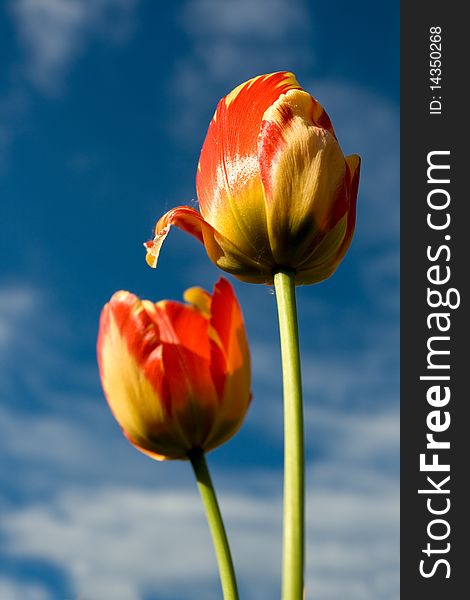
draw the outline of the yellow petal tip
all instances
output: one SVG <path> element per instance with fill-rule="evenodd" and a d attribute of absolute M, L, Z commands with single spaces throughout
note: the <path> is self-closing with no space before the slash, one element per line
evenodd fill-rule
<path fill-rule="evenodd" d="M 161 247 L 165 238 L 166 238 L 167 232 L 166 230 L 165 232 L 156 236 L 153 240 L 145 242 L 144 246 L 146 249 L 146 262 L 150 267 L 155 269 L 157 266 Z"/>
<path fill-rule="evenodd" d="M 195 307 L 201 314 L 207 318 L 211 317 L 210 316 L 211 302 L 212 298 L 210 294 L 205 290 L 199 287 L 191 287 L 185 291 L 183 296 L 185 301 Z"/>
<path fill-rule="evenodd" d="M 152 241 L 148 241 L 144 243 L 144 247 L 146 248 L 146 261 L 148 265 L 152 268 L 156 268 L 158 261 L 158 252 L 155 252 L 154 247 L 154 242 Z"/>

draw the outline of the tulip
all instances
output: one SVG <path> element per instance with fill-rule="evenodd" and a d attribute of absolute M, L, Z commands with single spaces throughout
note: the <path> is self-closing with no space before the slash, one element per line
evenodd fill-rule
<path fill-rule="evenodd" d="M 200 212 L 188 206 L 181 206 L 168 211 L 156 224 L 154 239 L 146 243 L 148 264 L 156 267 L 161 246 L 172 225 L 189 232 L 203 243 L 210 259 L 223 270 L 246 282 L 272 284 L 277 271 L 295 272 L 295 284 L 311 284 L 324 280 L 334 272 L 348 249 L 354 232 L 360 161 L 357 155 L 344 157 L 329 117 L 320 104 L 300 87 L 293 74 L 285 71 L 256 77 L 240 85 L 219 102 L 210 126 L 201 152 L 196 181 Z"/>
<path fill-rule="evenodd" d="M 186 459 L 191 452 L 198 451 L 206 452 L 220 445 L 234 435 L 242 423 L 250 402 L 250 358 L 242 313 L 231 285 L 223 278 L 215 286 L 212 296 L 200 288 L 191 288 L 184 293 L 187 304 L 170 301 L 150 302 L 125 291 L 116 292 L 101 313 L 97 350 L 102 385 L 111 410 L 129 441 L 141 451 L 159 460 Z"/>

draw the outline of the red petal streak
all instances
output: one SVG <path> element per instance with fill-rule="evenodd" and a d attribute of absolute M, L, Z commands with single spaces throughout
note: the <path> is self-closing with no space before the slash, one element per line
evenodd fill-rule
<path fill-rule="evenodd" d="M 210 358 L 210 369 L 211 375 L 216 391 L 219 402 L 223 401 L 223 395 L 227 372 L 227 360 L 224 351 L 217 341 L 211 339 L 210 344 L 210 349 L 211 353 Z"/>
<path fill-rule="evenodd" d="M 144 439 L 156 428 L 160 427 L 170 409 L 168 392 L 164 377 L 158 330 L 145 309 L 144 303 L 128 292 L 117 292 L 102 311 L 97 347 L 99 368 L 104 392 L 112 413 L 127 435 Z"/>
<path fill-rule="evenodd" d="M 238 187 L 243 187 L 246 183 L 246 171 L 230 172 L 233 164 L 238 170 L 242 158 L 257 157 L 257 141 L 264 112 L 284 93 L 291 89 L 301 89 L 292 73 L 280 72 L 254 78 L 244 83 L 220 101 L 209 128 L 201 153 L 196 182 L 199 202 L 202 214 L 210 213 L 212 205 L 220 188 L 218 173 L 221 167 L 225 173 L 226 184 L 230 186 L 232 195 L 236 195 Z"/>
<path fill-rule="evenodd" d="M 101 372 L 103 375 L 103 360 L 102 351 L 111 324 L 110 320 L 113 319 L 121 337 L 125 340 L 126 346 L 130 354 L 136 361 L 144 375 L 151 385 L 168 413 L 170 408 L 167 387 L 164 380 L 162 365 L 162 360 L 159 331 L 151 314 L 148 313 L 140 299 L 132 293 L 121 291 L 114 294 L 110 301 L 103 309 L 100 320 L 100 325 L 97 345 L 98 363 Z"/>
<path fill-rule="evenodd" d="M 355 155 L 346 158 L 346 165 L 344 193 L 339 196 L 336 202 L 332 207 L 328 217 L 327 228 L 331 229 L 341 220 L 346 213 L 348 213 L 348 223 L 344 241 L 349 246 L 346 240 L 351 237 L 355 227 L 356 217 L 356 203 L 359 183 L 360 163 L 360 157 Z M 352 161 L 354 156 L 357 160 L 357 164 Z"/>
<path fill-rule="evenodd" d="M 163 301 L 155 304 L 155 319 L 159 326 L 161 342 L 180 345 L 192 352 L 199 355 L 209 361 L 210 355 L 209 341 L 208 334 L 209 322 L 202 314 L 192 307 L 173 301 Z"/>
<path fill-rule="evenodd" d="M 181 346 L 164 343 L 163 348 L 163 364 L 171 398 L 173 420 L 188 441 L 188 449 L 202 444 L 213 423 L 214 409 L 217 404 L 217 398 L 209 367 L 209 361 Z"/>
<path fill-rule="evenodd" d="M 155 236 L 153 240 L 147 241 L 144 245 L 147 250 L 147 263 L 154 269 L 157 265 L 160 249 L 172 225 L 174 225 L 186 232 L 191 234 L 204 244 L 203 233 L 203 227 L 210 227 L 204 220 L 200 213 L 191 207 L 185 206 L 179 206 L 169 211 L 158 220 L 155 229 Z"/>
<path fill-rule="evenodd" d="M 171 225 L 174 225 L 197 238 L 201 242 L 203 242 L 203 238 L 201 226 L 201 221 L 204 221 L 199 212 L 192 208 L 187 206 L 181 206 L 172 209 L 163 216 L 157 223 L 155 230 L 155 236 L 166 235 L 167 231 Z"/>
<path fill-rule="evenodd" d="M 281 126 L 277 122 L 269 121 L 263 121 L 258 142 L 258 156 L 261 179 L 268 199 L 271 194 L 272 182 L 271 173 L 273 168 L 273 164 L 278 154 L 286 144 Z M 286 110 L 285 123 L 287 123 L 289 118 Z M 292 113 L 290 110 L 290 117 L 292 117 Z"/>
<path fill-rule="evenodd" d="M 144 308 L 140 299 L 133 294 L 121 291 L 114 294 L 110 301 L 104 308 L 102 319 L 105 323 L 103 332 L 100 331 L 100 338 L 105 335 L 105 331 L 109 325 L 108 321 L 111 314 L 122 336 L 126 341 L 129 351 L 139 364 L 143 365 L 150 355 L 157 347 L 159 343 L 159 332 L 152 319 Z"/>
<path fill-rule="evenodd" d="M 346 158 L 347 168 L 347 175 L 349 191 L 349 204 L 347 228 L 344 239 L 338 254 L 338 263 L 342 259 L 350 245 L 354 231 L 356 222 L 356 212 L 357 198 L 359 182 L 361 161 L 360 157 L 356 155 L 353 155 Z"/>
<path fill-rule="evenodd" d="M 328 259 L 322 264 L 316 264 L 311 270 L 309 267 L 309 259 L 304 261 L 304 268 L 300 269 L 296 278 L 297 284 L 310 284 L 315 281 L 320 281 L 326 277 L 314 278 L 313 274 L 318 270 L 323 269 L 331 275 L 340 263 L 347 251 L 351 243 L 354 232 L 356 220 L 356 208 L 359 180 L 361 159 L 356 154 L 346 157 L 347 170 L 346 168 L 346 188 L 348 191 L 348 196 L 349 207 L 347 213 L 347 219 L 346 230 L 343 239 L 334 256 Z"/>
<path fill-rule="evenodd" d="M 312 97 L 312 120 L 313 124 L 324 129 L 328 131 L 337 139 L 332 123 L 327 113 L 318 101 Z"/>
<path fill-rule="evenodd" d="M 270 265 L 253 259 L 242 251 L 232 242 L 206 222 L 199 212 L 187 206 L 181 206 L 173 209 L 164 215 L 158 222 L 155 229 L 156 236 L 153 241 L 149 241 L 144 244 L 147 249 L 147 262 L 152 268 L 156 268 L 160 250 L 172 224 L 192 234 L 203 243 L 210 259 L 222 269 L 236 275 L 242 270 L 244 280 L 256 282 L 264 282 L 272 279 Z"/>
<path fill-rule="evenodd" d="M 327 131 L 336 139 L 330 119 L 320 104 L 309 94 L 302 90 L 288 90 L 264 113 L 258 140 L 258 159 L 261 179 L 265 190 L 267 204 L 273 209 L 271 203 L 276 195 L 273 187 L 276 170 L 284 152 L 289 153 L 289 149 L 300 141 L 300 134 L 316 130 L 321 134 Z M 347 208 L 347 203 L 345 207 L 338 207 L 339 218 L 343 215 Z M 323 223 L 321 228 L 326 229 L 327 224 Z M 334 217 L 334 224 L 339 219 Z M 299 123 L 303 124 L 299 130 Z"/>
<path fill-rule="evenodd" d="M 245 361 L 249 361 L 248 348 L 245 336 L 243 317 L 241 310 L 235 295 L 233 289 L 227 280 L 221 278 L 214 287 L 212 306 L 211 324 L 218 335 L 225 354 L 226 362 L 226 369 L 228 373 L 232 373 L 241 367 Z"/>

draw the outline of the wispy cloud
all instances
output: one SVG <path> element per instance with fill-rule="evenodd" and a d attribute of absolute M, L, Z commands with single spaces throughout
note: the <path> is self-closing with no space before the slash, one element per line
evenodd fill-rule
<path fill-rule="evenodd" d="M 193 487 L 182 490 L 151 491 L 137 488 L 79 489 L 61 490 L 54 499 L 10 512 L 3 528 L 8 540 L 9 556 L 26 556 L 50 561 L 64 570 L 73 590 L 89 596 L 127 600 L 158 589 L 158 598 L 194 598 L 194 589 L 187 589 L 187 582 L 192 581 L 199 589 L 198 597 L 211 597 L 217 590 L 215 561 L 200 501 Z M 362 600 L 386 600 L 396 597 L 397 532 L 396 489 L 390 479 L 387 486 L 361 492 L 353 488 L 337 491 L 318 486 L 313 473 L 308 491 L 308 586 L 319 600 L 348 596 Z M 221 491 L 220 497 L 245 598 L 256 600 L 269 600 L 278 594 L 281 535 L 280 527 L 281 495 L 271 496 Z M 200 593 L 206 589 L 210 592 L 207 596 Z"/>
<path fill-rule="evenodd" d="M 51 600 L 51 596 L 46 587 L 40 583 L 22 582 L 12 578 L 0 576 L 0 597 L 9 600 Z"/>
<path fill-rule="evenodd" d="M 54 94 L 61 90 L 66 76 L 73 63 L 84 54 L 93 39 L 100 38 L 119 43 L 127 40 L 135 25 L 134 13 L 138 0 L 67 0 L 16 0 L 10 6 L 19 41 L 23 49 L 24 55 L 22 70 L 26 78 L 40 91 L 47 94 Z"/>
<path fill-rule="evenodd" d="M 28 112 L 28 107 L 35 93 L 51 97 L 59 97 L 64 91 L 68 75 L 78 60 L 84 56 L 94 41 L 108 42 L 113 45 L 119 45 L 128 41 L 136 28 L 136 17 L 139 0 L 11 0 L 7 5 L 18 46 L 17 59 L 9 66 L 10 80 L 3 98 L 0 98 L 0 171 L 6 169 L 10 144 L 21 129 L 21 124 Z"/>
<path fill-rule="evenodd" d="M 222 3 L 215 0 L 191 0 L 182 12 L 181 21 L 184 29 L 192 40 L 194 52 L 192 57 L 204 71 L 207 78 L 220 83 L 233 82 L 233 77 L 244 77 L 248 74 L 270 70 L 276 65 L 278 69 L 296 62 L 304 66 L 312 63 L 312 54 L 302 55 L 302 43 L 307 44 L 312 28 L 307 8 L 301 0 L 288 1 L 284 0 L 264 0 L 254 3 L 249 0 L 228 0 Z M 296 45 L 292 44 L 292 35 L 296 35 Z"/>
<path fill-rule="evenodd" d="M 21 320 L 28 316 L 29 319 L 40 294 L 38 291 L 23 284 L 12 284 L 0 288 L 0 354 L 9 346 L 16 335 L 17 331 L 17 327 Z"/>
<path fill-rule="evenodd" d="M 71 595 L 122 600 L 156 596 L 161 600 L 193 600 L 195 584 L 200 598 L 215 600 L 219 594 L 211 542 L 188 464 L 156 464 L 129 447 L 112 420 L 95 387 L 69 385 L 66 394 L 54 383 L 58 348 L 41 346 L 42 332 L 32 317 L 39 311 L 46 322 L 61 310 L 39 291 L 15 285 L 0 293 L 0 307 L 9 340 L 13 332 L 22 340 L 28 330 L 28 341 L 34 355 L 53 353 L 40 367 L 45 371 L 36 394 L 55 398 L 52 408 L 26 414 L 9 402 L 0 413 L 2 473 L 22 473 L 22 478 L 1 481 L 14 497 L 3 502 L 4 519 L 0 531 L 8 541 L 3 554 L 10 564 L 27 560 L 31 568 L 45 561 L 60 573 Z M 397 596 L 398 535 L 397 414 L 388 404 L 373 410 L 357 410 L 357 396 L 383 377 L 382 363 L 369 363 L 375 349 L 363 350 L 355 357 L 329 365 L 334 358 L 330 353 L 321 361 L 307 353 L 304 368 L 307 397 L 312 394 L 315 402 L 306 405 L 307 448 L 314 461 L 308 463 L 308 589 L 320 600 L 336 600 L 345 596 L 360 600 L 391 600 Z M 221 468 L 213 468 L 246 599 L 269 600 L 278 595 L 281 542 L 281 472 L 277 469 L 241 469 L 241 465 Z M 272 436 L 280 394 L 270 397 L 276 348 L 262 347 L 255 338 L 255 356 L 266 357 L 267 364 L 254 362 L 258 388 L 254 409 L 261 418 L 250 422 L 258 437 Z M 54 600 L 47 588 L 31 582 L 28 588 L 7 579 L 0 583 L 13 596 L 35 600 Z M 36 369 L 26 347 L 8 344 L 15 361 L 20 356 Z M 62 362 L 61 370 L 69 371 L 72 363 Z M 16 506 L 14 498 L 19 496 L 26 500 Z M 330 381 L 339 383 L 331 392 Z"/>
<path fill-rule="evenodd" d="M 27 565 L 28 572 L 41 572 L 41 565 L 51 564 L 66 583 L 68 595 L 119 600 L 194 600 L 195 585 L 200 599 L 219 599 L 213 550 L 188 464 L 157 465 L 130 448 L 112 419 L 99 389 L 95 363 L 74 353 L 74 338 L 89 346 L 94 340 L 68 320 L 65 308 L 44 292 L 20 282 L 0 290 L 0 342 L 2 407 L 0 411 L 0 483 L 3 491 L 0 533 L 6 540 L 2 564 Z M 317 292 L 317 288 L 299 292 L 305 348 L 303 353 L 308 457 L 308 591 L 317 600 L 392 600 L 398 596 L 398 449 L 396 300 L 397 284 L 397 107 L 375 93 L 346 81 L 301 81 L 302 85 L 323 101 L 331 115 L 345 151 L 362 154 L 364 174 L 359 201 L 358 233 L 354 243 L 361 247 L 358 283 L 371 311 Z M 306 70 L 313 65 L 314 24 L 308 3 L 298 0 L 191 0 L 185 3 L 178 22 L 188 41 L 188 53 L 175 64 L 170 99 L 186 106 L 178 112 L 178 134 L 205 128 L 218 99 L 239 82 L 257 73 L 283 69 Z M 60 96 L 74 67 L 97 39 L 119 44 L 129 40 L 136 23 L 136 0 L 18 0 L 9 4 L 21 54 L 9 92 L 0 103 L 0 148 L 15 136 L 13 115 L 24 116 L 34 95 Z M 240 573 L 244 598 L 270 600 L 279 595 L 281 488 L 282 473 L 275 467 L 220 463 L 214 453 L 214 473 Z M 237 285 L 249 323 L 254 356 L 255 398 L 243 434 L 280 449 L 282 408 L 274 298 L 262 287 Z M 15 600 L 59 600 L 47 581 L 15 580 L 8 569 L 0 574 L 0 597 Z M 180 251 L 182 268 L 191 269 L 191 278 L 209 286 L 219 273 L 186 258 L 196 242 L 185 239 Z M 69 166 L 80 171 L 91 167 L 88 158 L 76 155 Z M 343 340 L 346 330 L 354 351 Z M 375 291 L 389 286 L 385 297 Z"/>

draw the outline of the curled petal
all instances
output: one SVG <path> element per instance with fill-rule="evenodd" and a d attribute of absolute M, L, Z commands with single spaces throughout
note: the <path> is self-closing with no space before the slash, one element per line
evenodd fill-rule
<path fill-rule="evenodd" d="M 147 254 L 147 263 L 154 268 L 156 268 L 161 247 L 173 224 L 174 225 L 191 234 L 203 243 L 210 259 L 222 269 L 237 276 L 241 279 L 251 282 L 266 282 L 271 277 L 271 264 L 258 261 L 243 253 L 237 246 L 207 223 L 199 212 L 190 207 L 182 206 L 173 209 L 166 213 L 156 224 L 154 239 L 145 243 Z"/>
<path fill-rule="evenodd" d="M 157 267 L 158 260 L 161 247 L 173 224 L 182 230 L 196 237 L 199 241 L 203 243 L 203 224 L 204 220 L 198 212 L 192 208 L 187 206 L 179 206 L 169 211 L 159 219 L 155 228 L 153 240 L 145 242 L 145 246 L 147 251 L 146 259 L 148 264 L 153 268 Z"/>

